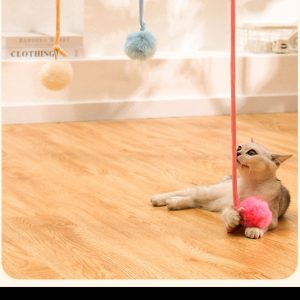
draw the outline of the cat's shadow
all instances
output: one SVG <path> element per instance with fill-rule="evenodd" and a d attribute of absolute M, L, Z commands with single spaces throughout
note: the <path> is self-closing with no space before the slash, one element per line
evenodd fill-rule
<path fill-rule="evenodd" d="M 239 226 L 232 230 L 232 231 L 228 232 L 227 231 L 228 235 L 235 237 L 240 237 L 245 235 L 245 228 L 243 226 L 239 225 Z"/>

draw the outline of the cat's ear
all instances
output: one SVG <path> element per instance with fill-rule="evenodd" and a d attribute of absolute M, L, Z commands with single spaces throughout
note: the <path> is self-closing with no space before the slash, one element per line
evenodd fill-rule
<path fill-rule="evenodd" d="M 272 154 L 271 157 L 272 161 L 274 161 L 277 166 L 281 165 L 283 162 L 292 157 L 292 155 L 284 155 L 276 154 Z"/>

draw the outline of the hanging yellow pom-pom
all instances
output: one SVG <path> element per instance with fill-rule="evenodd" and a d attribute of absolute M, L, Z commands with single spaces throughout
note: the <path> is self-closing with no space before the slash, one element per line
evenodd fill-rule
<path fill-rule="evenodd" d="M 40 78 L 43 85 L 49 89 L 52 90 L 56 91 L 64 89 L 66 86 L 70 84 L 73 78 L 73 69 L 70 63 L 66 61 L 61 61 L 55 60 L 47 63 L 43 66 L 40 72 Z"/>
<path fill-rule="evenodd" d="M 67 53 L 61 48 L 60 43 L 60 30 L 61 4 L 61 0 L 56 0 L 56 30 L 55 43 L 53 48 L 55 55 L 55 60 L 47 63 L 43 66 L 40 72 L 40 80 L 44 86 L 51 90 L 58 91 L 64 89 L 68 85 L 69 85 L 73 78 L 73 69 L 70 63 L 66 61 L 59 61 L 57 56 L 61 55 L 66 57 Z"/>

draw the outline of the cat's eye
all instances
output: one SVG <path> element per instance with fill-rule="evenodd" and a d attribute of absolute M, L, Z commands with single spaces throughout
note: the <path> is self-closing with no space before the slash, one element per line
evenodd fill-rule
<path fill-rule="evenodd" d="M 257 152 L 253 149 L 250 150 L 246 153 L 251 156 L 257 155 Z"/>
<path fill-rule="evenodd" d="M 237 151 L 241 151 L 242 149 L 242 147 L 240 146 L 238 146 Z"/>

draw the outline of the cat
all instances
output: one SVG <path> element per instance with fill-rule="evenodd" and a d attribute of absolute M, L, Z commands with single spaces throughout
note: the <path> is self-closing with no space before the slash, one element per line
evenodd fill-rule
<path fill-rule="evenodd" d="M 239 199 L 244 199 L 250 196 L 256 196 L 261 198 L 267 202 L 272 213 L 272 221 L 269 227 L 265 229 L 256 228 L 256 227 L 245 228 L 245 237 L 252 239 L 258 239 L 262 237 L 266 231 L 277 227 L 278 219 L 284 215 L 288 208 L 290 203 L 290 193 L 276 176 L 276 171 L 282 163 L 293 155 L 281 155 L 272 153 L 263 146 L 252 141 L 239 145 L 237 149 L 237 169 L 240 175 L 237 180 Z M 153 206 L 167 206 L 169 210 L 178 210 L 190 208 L 202 208 L 210 211 L 221 212 L 226 226 L 227 230 L 231 231 L 235 228 L 240 225 L 241 219 L 239 213 L 232 205 L 232 180 L 229 175 L 220 182 L 214 185 L 198 186 L 174 192 L 154 195 L 151 200 Z"/>

